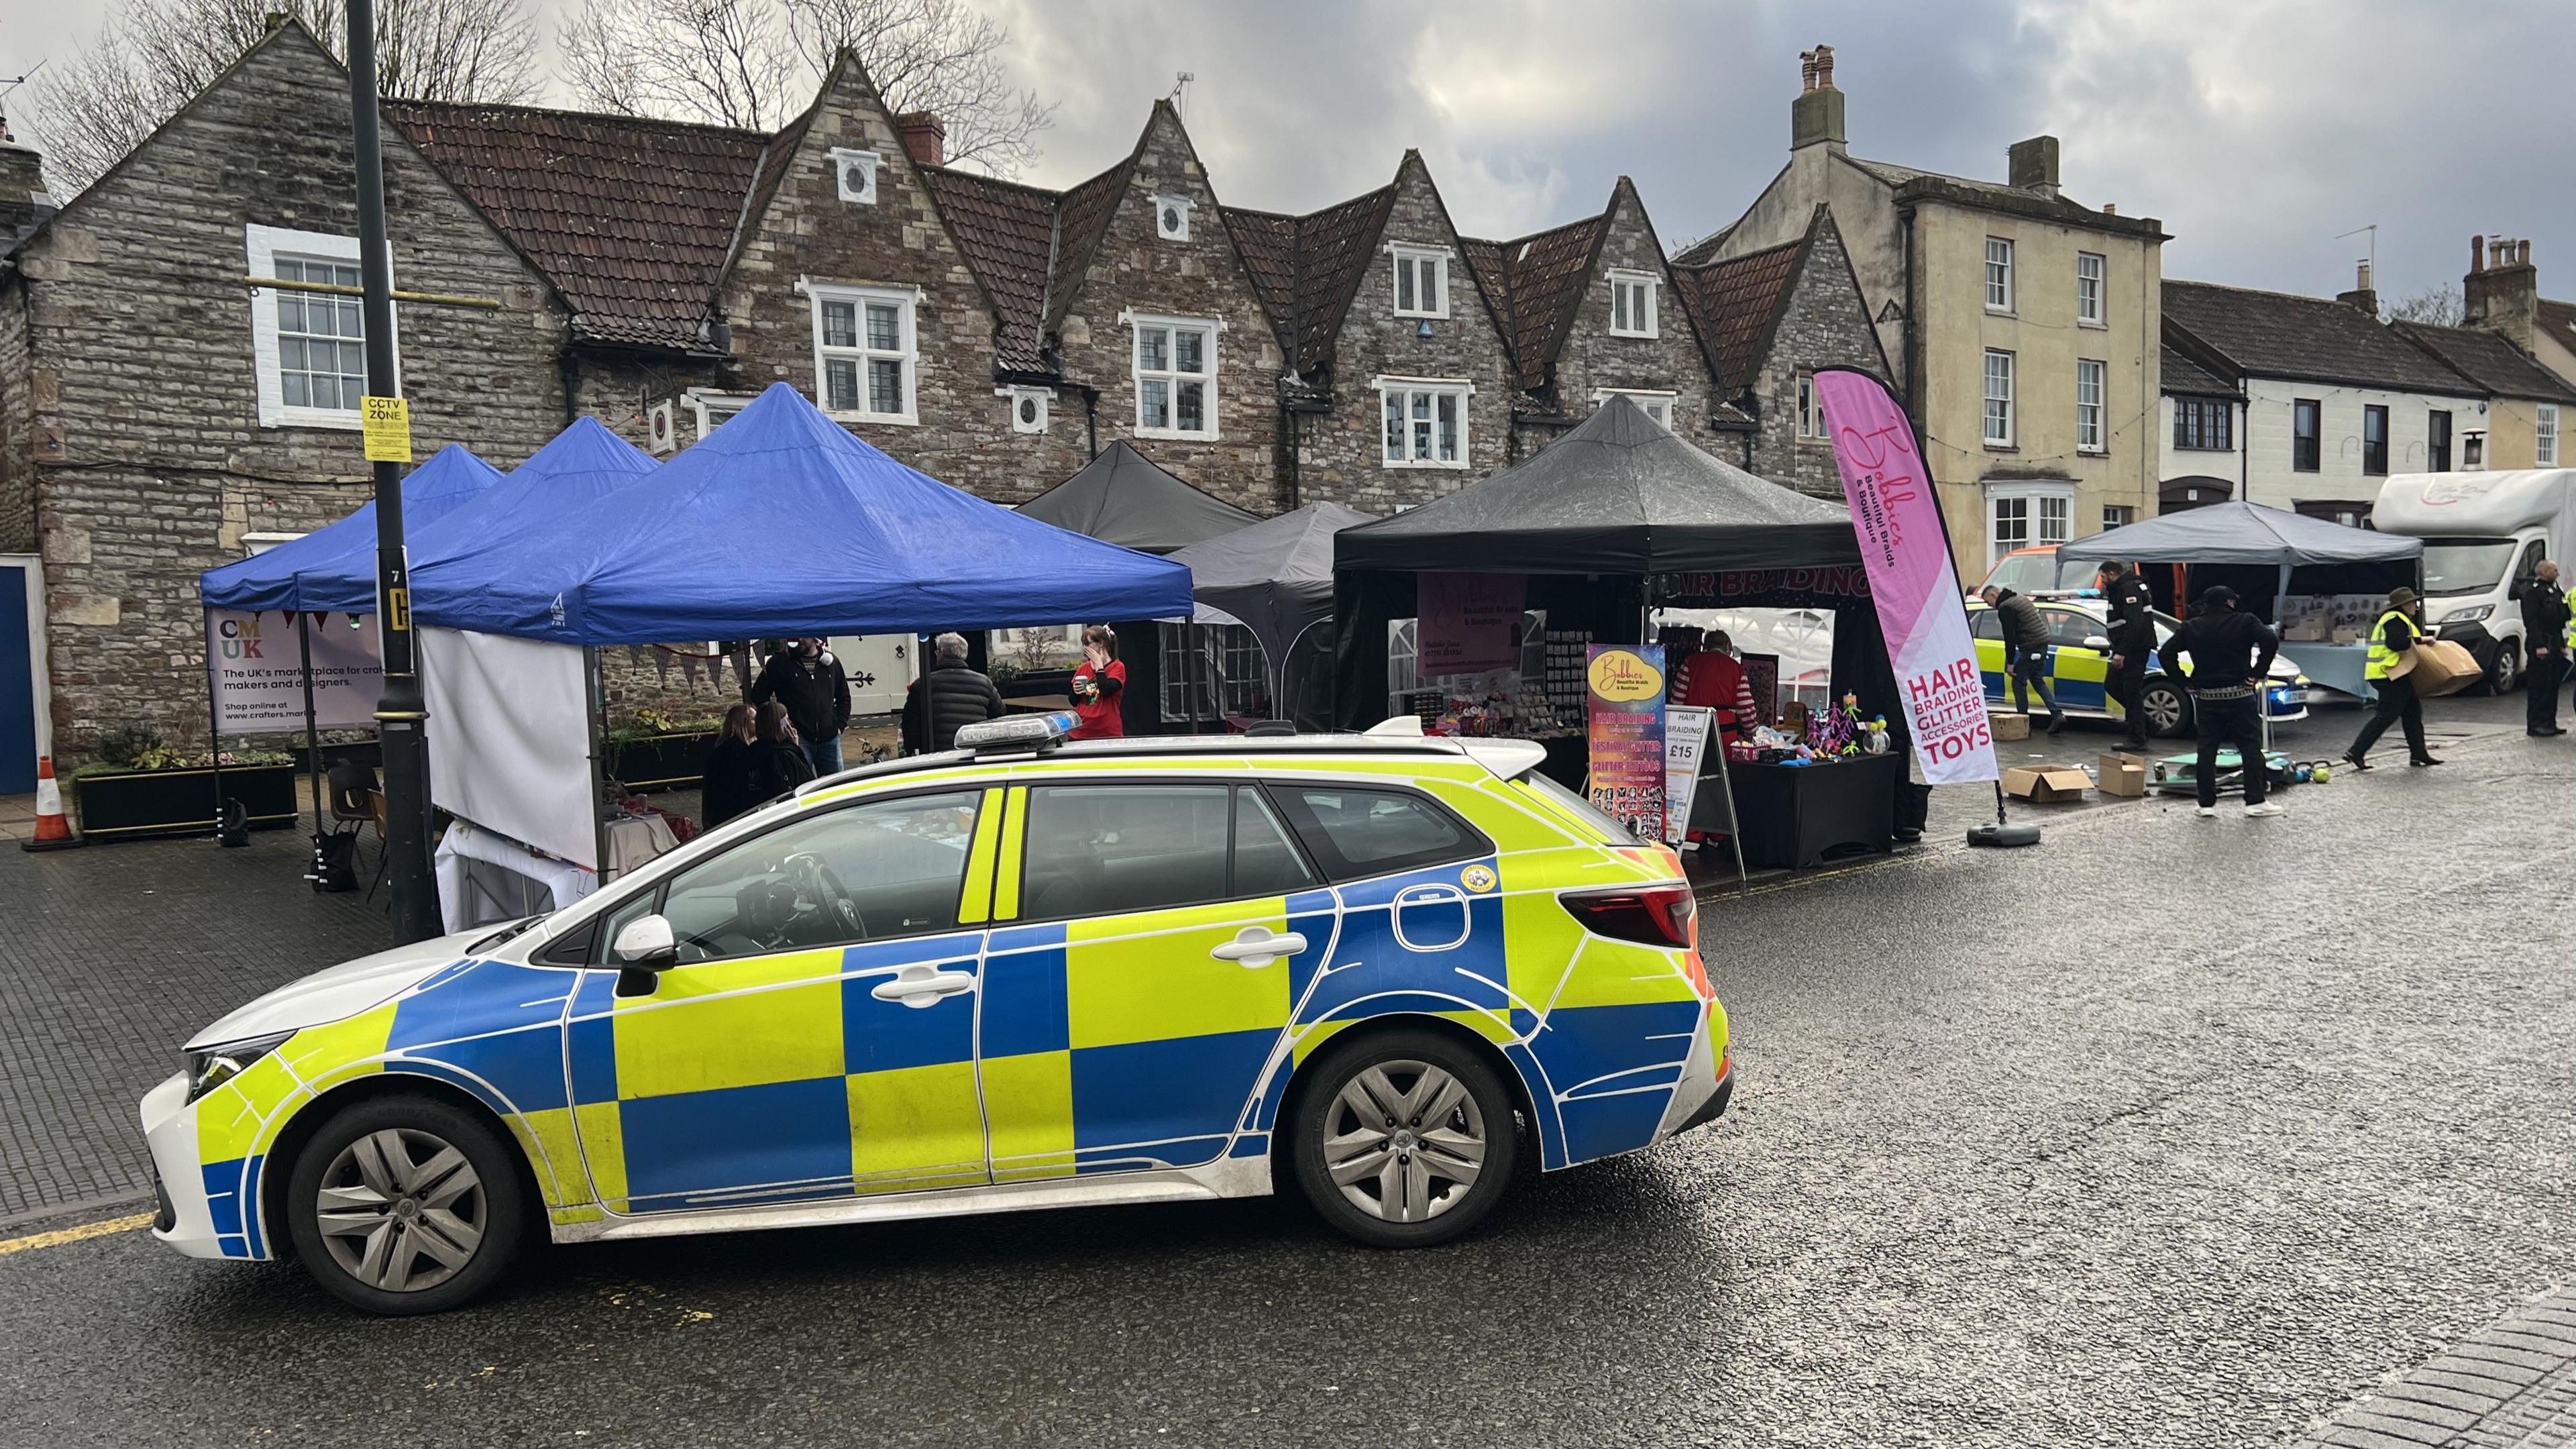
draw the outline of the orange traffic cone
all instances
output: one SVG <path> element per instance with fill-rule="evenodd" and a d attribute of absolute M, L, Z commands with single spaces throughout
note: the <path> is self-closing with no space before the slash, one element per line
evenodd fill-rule
<path fill-rule="evenodd" d="M 73 834 L 63 808 L 51 756 L 39 756 L 36 794 L 37 814 L 35 835 L 21 844 L 26 851 L 58 850 L 83 845 L 84 841 Z"/>

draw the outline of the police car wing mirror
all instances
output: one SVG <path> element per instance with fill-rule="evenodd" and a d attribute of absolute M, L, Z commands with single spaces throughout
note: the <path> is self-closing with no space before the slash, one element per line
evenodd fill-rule
<path fill-rule="evenodd" d="M 2097 635 L 2085 637 L 2082 647 L 2099 652 L 2108 652 L 2112 646 L 2107 636 Z"/>
<path fill-rule="evenodd" d="M 655 973 L 677 964 L 676 942 L 673 931 L 666 918 L 658 914 L 649 914 L 629 922 L 620 929 L 611 947 L 617 963 L 623 969 Z"/>

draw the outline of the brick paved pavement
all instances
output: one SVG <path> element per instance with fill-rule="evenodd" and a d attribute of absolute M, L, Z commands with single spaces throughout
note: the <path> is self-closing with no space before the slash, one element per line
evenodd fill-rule
<path fill-rule="evenodd" d="M 2559 1285 L 2455 1343 L 2414 1370 L 2378 1388 L 2299 1440 L 2297 1449 L 2551 1449 L 2576 1443 L 2576 1285 Z"/>
<path fill-rule="evenodd" d="M 0 844 L 0 1163 L 0 1220 L 74 1202 L 149 1192 L 149 1171 L 133 1116 L 142 1092 L 177 1068 L 183 1040 L 239 1004 L 300 975 L 392 944 L 384 892 L 368 907 L 361 892 L 316 897 L 302 878 L 307 842 L 301 831 L 254 832 L 249 847 L 226 850 L 205 839 L 99 845 L 38 855 Z M 376 846 L 371 831 L 362 852 L 370 874 Z"/>

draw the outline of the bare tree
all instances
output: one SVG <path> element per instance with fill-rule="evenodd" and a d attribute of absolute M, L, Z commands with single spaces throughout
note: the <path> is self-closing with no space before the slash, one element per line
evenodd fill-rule
<path fill-rule="evenodd" d="M 956 0 L 584 0 L 561 38 L 566 78 L 585 103 L 609 110 L 772 130 L 804 107 L 843 48 L 855 52 L 893 112 L 931 111 L 945 123 L 947 160 L 1009 175 L 1036 157 L 1036 136 L 1051 123 L 1053 107 L 1011 83 L 1002 58 L 1008 30 Z"/>
<path fill-rule="evenodd" d="M 2403 320 L 2442 326 L 2458 326 L 2464 321 L 2464 299 L 2459 286 L 2444 283 L 2390 304 L 2387 309 L 2388 320 Z"/>
<path fill-rule="evenodd" d="M 340 0 L 130 0 L 72 60 L 45 69 L 31 85 L 30 121 L 54 183 L 64 192 L 77 191 L 97 179 L 269 32 L 273 14 L 298 17 L 335 56 L 345 60 L 345 17 Z M 438 100 L 525 101 L 538 92 L 538 47 L 521 0 L 379 0 L 376 12 L 379 86 L 389 95 Z"/>

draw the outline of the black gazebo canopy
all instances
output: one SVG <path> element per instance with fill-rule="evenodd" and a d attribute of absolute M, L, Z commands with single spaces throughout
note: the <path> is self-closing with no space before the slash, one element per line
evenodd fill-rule
<path fill-rule="evenodd" d="M 1164 554 L 1235 531 L 1261 520 L 1259 516 L 1201 491 L 1152 462 L 1123 439 L 1114 442 L 1077 473 L 1023 505 L 1016 511 L 1063 529 L 1147 553 Z"/>

